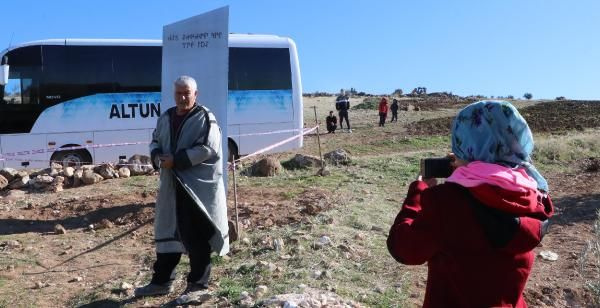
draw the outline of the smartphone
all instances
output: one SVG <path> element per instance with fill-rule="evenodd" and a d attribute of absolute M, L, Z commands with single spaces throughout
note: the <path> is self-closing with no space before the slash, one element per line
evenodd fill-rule
<path fill-rule="evenodd" d="M 421 159 L 420 165 L 421 169 L 421 174 L 423 178 L 445 178 L 449 177 L 452 173 L 453 169 L 451 165 L 452 160 L 448 156 L 443 158 L 429 158 Z"/>

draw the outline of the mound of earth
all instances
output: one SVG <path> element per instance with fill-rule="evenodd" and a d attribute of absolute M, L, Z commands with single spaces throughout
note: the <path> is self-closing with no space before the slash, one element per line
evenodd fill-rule
<path fill-rule="evenodd" d="M 588 128 L 600 127 L 600 101 L 561 101 L 559 102 L 545 102 L 526 107 L 519 110 L 521 114 L 527 121 L 530 127 L 533 132 L 556 132 L 570 130 L 581 130 Z M 425 120 L 410 124 L 407 128 L 407 132 L 411 135 L 450 135 L 452 122 L 455 117 L 445 117 Z"/>
<path fill-rule="evenodd" d="M 527 121 L 531 129 L 535 132 L 552 132 L 570 130 L 582 130 L 586 128 L 600 127 L 600 101 L 562 101 L 560 102 L 546 102 L 527 107 L 519 111 Z"/>
<path fill-rule="evenodd" d="M 418 111 L 434 111 L 447 108 L 456 108 L 467 105 L 473 102 L 473 100 L 461 100 L 443 97 L 431 97 L 425 98 L 402 99 L 398 100 L 399 110 Z M 370 97 L 364 99 L 362 103 L 356 105 L 350 108 L 356 110 L 364 109 L 377 111 L 381 97 Z M 388 107 L 392 102 L 391 98 L 388 102 Z"/>
<path fill-rule="evenodd" d="M 244 198 L 238 200 L 238 215 L 241 228 L 248 229 L 260 228 L 260 229 L 300 222 L 308 215 L 316 215 L 322 211 L 330 208 L 333 202 L 328 191 L 316 188 L 305 190 L 295 196 L 291 197 L 289 193 L 289 189 L 271 189 L 263 191 L 261 188 L 242 188 L 238 190 L 238 195 Z M 228 213 L 234 216 L 235 210 L 233 202 L 233 196 L 228 197 L 229 207 Z"/>

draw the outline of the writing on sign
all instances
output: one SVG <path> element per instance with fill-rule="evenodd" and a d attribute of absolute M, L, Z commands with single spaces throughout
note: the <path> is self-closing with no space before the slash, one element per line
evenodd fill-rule
<path fill-rule="evenodd" d="M 167 41 L 176 43 L 178 42 L 180 47 L 184 49 L 201 48 L 205 48 L 209 47 L 212 41 L 216 40 L 220 40 L 224 38 L 223 32 L 195 32 L 193 33 L 172 33 L 167 36 Z"/>

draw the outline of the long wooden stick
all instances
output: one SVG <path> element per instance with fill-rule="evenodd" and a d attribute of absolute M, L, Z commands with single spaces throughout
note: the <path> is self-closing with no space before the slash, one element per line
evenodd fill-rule
<path fill-rule="evenodd" d="M 233 175 L 233 179 L 234 199 L 235 213 L 236 231 L 238 239 L 240 238 L 241 232 L 239 225 L 238 204 L 237 192 L 236 171 L 236 165 L 235 156 L 234 159 L 232 163 L 233 165 L 233 169 L 232 171 Z"/>
<path fill-rule="evenodd" d="M 316 106 L 313 106 L 315 117 L 316 132 L 317 134 L 318 144 L 319 154 L 321 162 L 321 170 L 324 170 L 325 166 L 324 167 L 324 162 L 321 149 L 320 135 L 319 130 L 319 126 L 317 116 Z"/>

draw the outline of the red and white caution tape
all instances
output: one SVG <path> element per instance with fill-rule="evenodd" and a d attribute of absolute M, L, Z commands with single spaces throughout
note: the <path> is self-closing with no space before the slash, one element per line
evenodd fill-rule
<path fill-rule="evenodd" d="M 288 129 L 284 130 L 281 130 L 265 132 L 257 133 L 251 133 L 232 135 L 227 136 L 229 137 L 239 137 L 252 136 L 267 135 L 284 133 L 295 132 L 299 132 L 304 130 L 302 129 Z"/>
<path fill-rule="evenodd" d="M 318 128 L 318 126 L 314 126 L 316 127 L 304 129 L 302 133 L 283 140 L 274 144 L 270 145 L 255 152 L 247 155 L 236 160 L 234 162 L 238 162 L 263 153 L 268 151 L 279 146 L 292 141 L 305 135 L 310 133 Z"/>
<path fill-rule="evenodd" d="M 140 141 L 136 142 L 111 143 L 105 144 L 96 144 L 81 146 L 77 146 L 58 148 L 41 149 L 33 150 L 27 150 L 23 151 L 0 154 L 0 160 L 15 160 L 13 158 L 17 156 L 23 156 L 35 154 L 51 153 L 55 152 L 76 150 L 85 149 L 90 149 L 111 147 L 124 146 L 145 144 L 149 144 L 149 141 Z M 32 161 L 31 159 L 27 161 Z"/>

